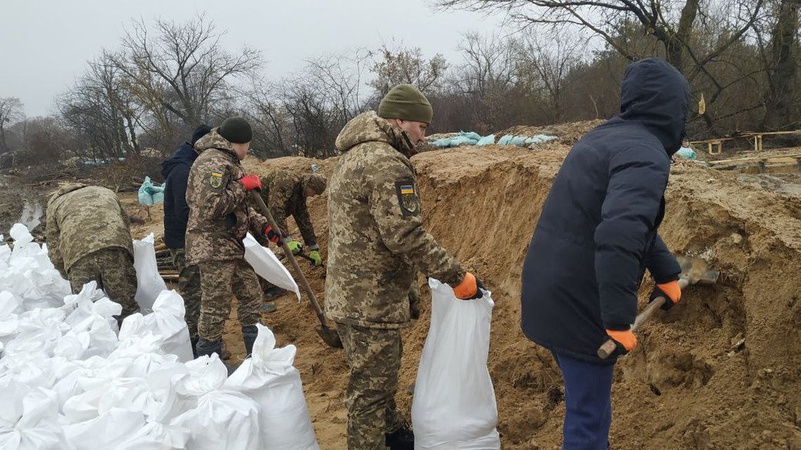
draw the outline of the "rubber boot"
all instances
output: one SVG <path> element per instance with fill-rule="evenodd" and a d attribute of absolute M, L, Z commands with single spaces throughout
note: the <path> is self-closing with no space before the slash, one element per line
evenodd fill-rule
<path fill-rule="evenodd" d="M 256 325 L 251 325 L 242 327 L 242 332 L 246 353 L 246 357 L 249 357 L 252 353 L 253 347 L 258 334 L 258 329 Z"/>
<path fill-rule="evenodd" d="M 222 359 L 222 340 L 220 339 L 214 341 L 210 341 L 199 337 L 197 343 L 195 347 L 197 356 L 210 356 L 215 353 Z"/>
<path fill-rule="evenodd" d="M 203 338 L 199 338 L 196 348 L 198 356 L 210 356 L 215 353 L 220 357 L 220 361 L 222 361 L 226 368 L 229 376 L 233 373 L 236 368 L 229 364 L 225 362 L 222 358 L 222 339 L 214 341 L 209 341 Z"/>
<path fill-rule="evenodd" d="M 414 436 L 413 431 L 405 423 L 401 428 L 391 433 L 387 433 L 385 436 L 385 444 L 392 450 L 414 450 Z"/>
<path fill-rule="evenodd" d="M 192 349 L 193 357 L 193 358 L 197 359 L 198 355 L 196 347 L 198 343 L 199 339 L 199 336 L 193 336 L 195 337 L 190 337 L 190 341 Z"/>

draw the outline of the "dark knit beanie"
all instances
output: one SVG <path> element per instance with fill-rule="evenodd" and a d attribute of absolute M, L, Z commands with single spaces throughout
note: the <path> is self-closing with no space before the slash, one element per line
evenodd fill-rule
<path fill-rule="evenodd" d="M 252 130 L 251 126 L 247 120 L 241 117 L 231 117 L 226 119 L 225 119 L 219 127 L 218 132 L 225 139 L 232 143 L 244 144 L 252 141 Z"/>
<path fill-rule="evenodd" d="M 193 145 L 201 138 L 207 134 L 211 131 L 211 126 L 204 124 L 202 124 L 195 129 L 192 135 L 190 143 Z"/>
<path fill-rule="evenodd" d="M 430 123 L 433 117 L 433 108 L 425 96 L 414 86 L 410 84 L 401 84 L 392 88 L 381 101 L 378 108 L 378 116 L 387 119 L 392 118 L 426 123 Z"/>

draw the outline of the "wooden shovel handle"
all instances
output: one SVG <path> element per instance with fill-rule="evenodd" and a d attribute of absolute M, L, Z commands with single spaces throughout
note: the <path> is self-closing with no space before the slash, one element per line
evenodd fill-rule
<path fill-rule="evenodd" d="M 648 305 L 636 318 L 634 323 L 631 327 L 632 332 L 636 331 L 642 324 L 646 320 L 657 310 L 663 306 L 667 300 L 664 296 L 659 296 L 652 301 Z M 617 345 L 614 340 L 610 339 L 601 345 L 597 351 L 598 358 L 605 359 L 616 351 Z M 691 283 L 690 282 L 689 278 L 683 276 L 679 280 L 679 286 L 682 290 Z"/>
<path fill-rule="evenodd" d="M 289 248 L 287 243 L 282 237 L 281 244 L 285 254 L 291 263 L 298 277 L 305 292 L 309 298 L 315 312 L 324 329 L 328 326 L 323 312 L 293 254 Z M 256 204 L 260 213 L 264 215 L 267 219 L 269 224 L 277 234 L 280 230 L 268 208 L 257 191 L 250 191 L 251 198 Z"/>

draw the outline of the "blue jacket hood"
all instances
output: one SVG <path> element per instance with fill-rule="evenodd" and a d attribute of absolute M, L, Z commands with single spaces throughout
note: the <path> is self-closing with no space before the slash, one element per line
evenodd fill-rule
<path fill-rule="evenodd" d="M 690 92 L 689 84 L 681 73 L 667 61 L 657 58 L 647 58 L 631 64 L 627 67 L 621 89 L 621 108 L 619 117 L 624 120 L 640 122 L 660 140 L 668 155 L 673 155 L 681 146 L 685 131 Z M 683 95 L 675 95 L 678 91 Z"/>
<path fill-rule="evenodd" d="M 191 166 L 199 154 L 194 149 L 191 144 L 185 141 L 179 148 L 170 158 L 162 162 L 162 168 L 161 173 L 165 180 L 176 166 L 179 164 L 186 164 L 191 167 Z"/>

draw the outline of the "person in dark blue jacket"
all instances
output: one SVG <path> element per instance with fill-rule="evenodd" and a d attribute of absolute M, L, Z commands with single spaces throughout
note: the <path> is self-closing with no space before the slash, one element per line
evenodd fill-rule
<path fill-rule="evenodd" d="M 552 352 L 563 374 L 566 408 L 563 430 L 564 449 L 607 449 L 611 419 L 611 389 L 614 364 L 618 355 L 624 354 L 636 347 L 636 338 L 630 327 L 637 315 L 637 294 L 646 268 L 658 284 L 651 297 L 667 295 L 666 309 L 680 300 L 679 264 L 656 232 L 664 214 L 664 197 L 672 156 L 680 147 L 684 134 L 690 92 L 688 83 L 678 70 L 660 58 L 647 58 L 628 65 L 622 82 L 620 114 L 593 129 L 574 145 L 563 162 L 544 205 L 528 250 L 522 273 L 522 330 L 528 338 Z M 597 357 L 597 349 L 611 337 L 617 345 L 617 352 L 607 359 Z"/>
<path fill-rule="evenodd" d="M 199 268 L 195 265 L 187 266 L 185 255 L 185 237 L 189 212 L 189 207 L 186 201 L 187 182 L 190 169 L 198 154 L 194 148 L 194 143 L 211 131 L 211 127 L 204 124 L 197 127 L 194 131 L 190 142 L 184 142 L 173 155 L 162 163 L 162 175 L 165 180 L 164 187 L 164 242 L 169 249 L 174 263 L 179 272 L 178 292 L 183 296 L 186 312 L 185 316 L 189 330 L 193 351 L 198 338 L 198 331 L 197 327 L 200 310 L 201 293 Z"/>

